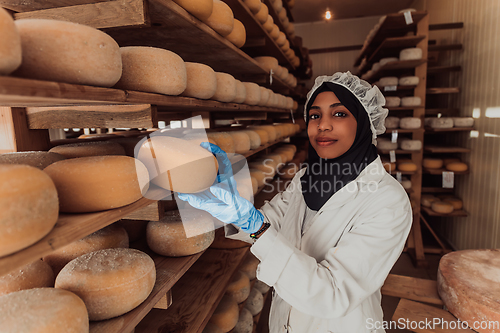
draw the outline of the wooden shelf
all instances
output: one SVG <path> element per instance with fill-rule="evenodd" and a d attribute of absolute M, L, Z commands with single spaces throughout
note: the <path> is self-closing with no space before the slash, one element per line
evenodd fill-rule
<path fill-rule="evenodd" d="M 433 108 L 431 109 L 426 109 L 425 112 L 426 115 L 436 115 L 441 113 L 442 114 L 449 115 L 451 114 L 456 115 L 459 113 L 459 109 L 453 108 Z"/>
<path fill-rule="evenodd" d="M 438 66 L 436 67 L 428 67 L 427 72 L 429 74 L 439 74 L 453 72 L 458 72 L 462 70 L 461 66 Z"/>
<path fill-rule="evenodd" d="M 412 154 L 419 154 L 423 151 L 421 150 L 414 150 L 414 151 L 398 149 L 394 150 L 377 149 L 380 154 L 390 154 L 391 151 L 395 151 L 396 154 L 407 154 L 405 155 Z"/>
<path fill-rule="evenodd" d="M 423 187 L 422 189 L 422 193 L 449 193 L 453 192 L 453 189 L 448 188 L 432 187 Z"/>
<path fill-rule="evenodd" d="M 425 132 L 428 133 L 448 132 L 469 131 L 474 130 L 474 128 L 472 127 L 462 127 L 444 128 L 440 128 L 442 129 L 437 128 L 425 127 Z"/>
<path fill-rule="evenodd" d="M 458 50 L 462 50 L 463 48 L 462 44 L 450 44 L 446 45 L 429 45 L 428 47 L 428 51 L 430 52 L 443 51 Z"/>
<path fill-rule="evenodd" d="M 433 169 L 423 168 L 423 173 L 427 174 L 436 175 L 442 175 L 443 172 L 452 172 L 452 171 L 444 169 Z M 454 172 L 455 175 L 460 175 L 469 174 L 470 172 L 470 170 L 465 170 L 467 171 L 458 172 Z"/>
<path fill-rule="evenodd" d="M 435 212 L 431 209 L 427 207 L 423 206 L 421 206 L 422 211 L 423 211 L 430 216 L 447 217 L 467 217 L 468 215 L 466 211 L 464 210 L 456 210 L 451 213 L 447 214 L 443 214 Z"/>
<path fill-rule="evenodd" d="M 394 55 L 395 51 L 399 56 L 399 50 L 405 48 L 415 47 L 418 43 L 426 38 L 426 36 L 419 35 L 421 36 L 414 36 L 392 37 L 386 38 L 372 54 L 366 63 L 373 63 L 378 60 L 389 55 Z"/>
<path fill-rule="evenodd" d="M 409 111 L 420 108 L 424 108 L 425 107 L 421 105 L 421 106 L 406 107 L 402 106 L 398 107 L 388 107 L 386 108 L 390 111 Z"/>
<path fill-rule="evenodd" d="M 443 87 L 439 88 L 428 88 L 427 87 L 426 92 L 428 95 L 433 94 L 431 95 L 442 94 L 453 94 L 460 93 L 460 88 L 458 87 Z"/>
<path fill-rule="evenodd" d="M 434 153 L 438 154 L 449 153 L 470 153 L 472 149 L 461 147 L 441 147 L 437 146 L 425 145 L 423 150 L 427 153 Z"/>
<path fill-rule="evenodd" d="M 386 129 L 386 132 L 383 134 L 391 134 L 395 131 L 397 131 L 398 135 L 400 133 L 410 133 L 419 132 L 423 132 L 424 130 L 423 128 L 413 129 L 403 129 L 397 128 L 399 129 Z"/>
<path fill-rule="evenodd" d="M 396 85 L 396 90 L 386 90 L 386 87 L 379 87 L 380 91 L 385 94 L 389 93 L 406 92 L 413 90 L 417 87 L 415 86 L 406 86 L 398 85 L 397 87 Z M 390 89 L 393 87 L 389 88 Z"/>
<path fill-rule="evenodd" d="M 399 173 L 403 175 L 413 175 L 417 174 L 417 171 L 412 172 L 410 171 L 391 170 L 390 174 L 393 175 L 397 175 L 395 174 Z"/>
<path fill-rule="evenodd" d="M 373 82 L 380 78 L 384 76 L 389 76 L 391 72 L 397 71 L 403 69 L 411 69 L 420 66 L 428 61 L 425 59 L 421 59 L 417 60 L 412 60 L 396 61 L 385 64 L 387 65 L 382 66 L 375 72 L 371 76 L 366 79 Z"/>

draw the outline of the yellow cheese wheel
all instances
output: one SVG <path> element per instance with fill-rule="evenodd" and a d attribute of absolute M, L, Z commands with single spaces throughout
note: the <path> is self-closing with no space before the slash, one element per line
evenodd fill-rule
<path fill-rule="evenodd" d="M 256 127 L 252 127 L 251 129 L 260 136 L 261 144 L 262 145 L 264 145 L 268 143 L 269 141 L 269 135 L 267 131 L 262 129 L 260 129 Z"/>
<path fill-rule="evenodd" d="M 467 164 L 460 162 L 453 162 L 446 164 L 445 168 L 450 171 L 457 172 L 463 172 L 468 170 L 468 168 Z"/>
<path fill-rule="evenodd" d="M 274 21 L 272 17 L 273 16 L 268 15 L 266 22 L 263 23 L 263 27 L 267 32 L 271 32 L 273 28 Z"/>
<path fill-rule="evenodd" d="M 214 100 L 222 102 L 232 102 L 236 98 L 237 92 L 236 79 L 231 75 L 226 73 L 216 72 L 217 85 L 215 94 L 212 97 Z"/>
<path fill-rule="evenodd" d="M 138 154 L 138 159 L 143 162 L 148 169 L 151 181 L 155 184 L 163 188 L 182 193 L 191 193 L 203 191 L 212 185 L 216 177 L 218 168 L 216 159 L 209 151 L 192 142 L 173 137 L 158 135 L 152 137 L 144 142 L 141 147 Z"/>
<path fill-rule="evenodd" d="M 53 182 L 44 172 L 34 167 L 25 165 L 0 165 L 0 231 L 0 256 L 13 253 L 33 244 L 49 233 L 56 223 L 58 218 L 58 195 Z"/>
<path fill-rule="evenodd" d="M 20 66 L 22 58 L 21 39 L 13 20 L 12 16 L 7 11 L 0 7 L 0 31 L 2 32 L 0 38 L 0 75 L 8 75 Z"/>
<path fill-rule="evenodd" d="M 452 204 L 447 202 L 441 201 L 433 201 L 431 205 L 431 209 L 436 212 L 442 214 L 448 214 L 452 212 L 453 212 L 454 208 Z"/>
<path fill-rule="evenodd" d="M 246 97 L 246 88 L 244 84 L 240 80 L 236 80 L 236 96 L 232 102 L 235 103 L 242 103 L 245 101 Z"/>
<path fill-rule="evenodd" d="M 143 302 L 152 291 L 156 278 L 155 262 L 146 254 L 136 249 L 120 248 L 114 248 L 95 251 L 81 256 L 69 262 L 58 275 L 55 282 L 55 287 L 73 292 L 83 300 L 87 308 L 90 320 L 102 320 L 119 316 L 133 309 Z"/>
<path fill-rule="evenodd" d="M 275 9 L 276 13 L 279 13 L 283 8 L 283 4 L 282 0 L 272 0 L 271 3 L 273 8 Z"/>
<path fill-rule="evenodd" d="M 238 322 L 235 327 L 231 332 L 234 333 L 249 333 L 253 332 L 254 322 L 253 316 L 249 310 L 245 308 L 242 308 L 239 315 Z"/>
<path fill-rule="evenodd" d="M 49 265 L 41 260 L 37 260 L 34 262 L 29 264 L 6 275 L 0 276 L 0 296 L 13 292 L 28 289 L 47 287 L 53 287 L 55 278 L 54 273 Z"/>
<path fill-rule="evenodd" d="M 187 76 L 187 83 L 186 88 L 181 95 L 191 97 L 202 99 L 208 99 L 214 96 L 217 89 L 217 77 L 214 70 L 209 66 L 202 64 L 198 63 L 186 62 L 185 64 Z"/>
<path fill-rule="evenodd" d="M 443 158 L 443 163 L 445 166 L 450 163 L 455 162 L 460 162 L 460 159 L 458 158 L 445 158 L 444 160 Z"/>
<path fill-rule="evenodd" d="M 281 31 L 280 30 L 278 38 L 276 40 L 276 44 L 277 42 L 278 46 L 283 47 L 285 44 L 287 39 L 285 34 Z"/>
<path fill-rule="evenodd" d="M 151 47 L 133 46 L 120 48 L 123 65 L 123 73 L 120 79 L 115 86 L 116 88 L 133 90 L 171 95 L 179 95 L 186 89 L 187 81 L 186 67 L 182 58 L 173 52 L 163 49 Z"/>
<path fill-rule="evenodd" d="M 264 24 L 267 20 L 268 15 L 269 17 L 269 10 L 267 6 L 263 2 L 258 12 L 256 13 L 255 14 L 255 18 L 262 24 Z"/>
<path fill-rule="evenodd" d="M 389 161 L 382 161 L 384 168 L 388 173 L 392 173 L 391 172 L 396 170 L 396 162 L 392 163 Z"/>
<path fill-rule="evenodd" d="M 417 171 L 418 166 L 414 163 L 409 161 L 408 162 L 404 162 L 398 163 L 397 168 L 401 171 L 405 171 L 412 172 Z"/>
<path fill-rule="evenodd" d="M 274 176 L 276 173 L 277 165 L 275 161 L 272 159 L 260 158 L 255 160 L 254 160 L 248 164 L 251 169 L 257 169 L 263 172 L 265 176 L 265 181 L 266 183 L 270 181 Z"/>
<path fill-rule="evenodd" d="M 252 280 L 256 278 L 256 273 L 257 267 L 260 262 L 252 253 L 248 253 L 240 265 L 239 270 L 248 276 L 250 280 Z"/>
<path fill-rule="evenodd" d="M 38 168 L 42 170 L 49 165 L 55 162 L 66 159 L 65 157 L 59 154 L 53 152 L 39 151 L 31 151 L 27 152 L 14 152 L 10 153 L 0 154 L 0 164 L 23 164 L 32 166 Z"/>
<path fill-rule="evenodd" d="M 255 14 L 258 13 L 262 5 L 262 2 L 259 0 L 243 0 L 243 1 L 247 7 L 251 10 L 251 12 Z"/>
<path fill-rule="evenodd" d="M 250 139 L 249 135 L 246 133 L 242 131 L 232 131 L 227 133 L 232 136 L 235 146 L 235 153 L 242 154 L 243 154 L 249 151 L 251 146 Z"/>
<path fill-rule="evenodd" d="M 214 30 L 221 35 L 225 37 L 231 33 L 233 29 L 234 25 L 234 17 L 233 13 L 231 9 L 227 4 L 222 1 L 218 0 L 214 0 L 212 14 L 208 18 L 203 21 Z"/>
<path fill-rule="evenodd" d="M 277 133 L 275 128 L 271 125 L 262 125 L 264 126 L 259 126 L 258 129 L 262 129 L 266 131 L 268 133 L 269 141 L 267 142 L 273 142 L 277 140 Z"/>
<path fill-rule="evenodd" d="M 209 18 L 212 13 L 213 9 L 213 0 L 173 0 L 182 7 L 188 12 L 200 20 L 203 21 Z"/>
<path fill-rule="evenodd" d="M 261 144 L 261 138 L 259 135 L 259 134 L 252 130 L 244 130 L 242 132 L 248 135 L 250 140 L 250 149 L 254 150 L 255 149 L 259 148 Z"/>
<path fill-rule="evenodd" d="M 438 201 L 439 201 L 439 199 L 433 195 L 427 195 L 425 194 L 421 196 L 421 204 L 426 207 L 431 207 L 433 202 Z"/>
<path fill-rule="evenodd" d="M 117 225 L 110 225 L 91 234 L 77 241 L 71 243 L 43 257 L 43 261 L 47 263 L 52 269 L 56 275 L 60 272 L 65 265 L 72 260 L 82 255 L 98 250 L 110 248 L 125 248 L 129 247 L 129 240 L 128 235 L 125 229 Z"/>
<path fill-rule="evenodd" d="M 255 83 L 251 82 L 242 82 L 245 86 L 246 90 L 246 98 L 244 102 L 244 104 L 253 105 L 258 105 L 261 99 L 261 93 L 260 86 Z"/>
<path fill-rule="evenodd" d="M 280 177 L 284 179 L 293 179 L 295 175 L 299 170 L 299 168 L 295 163 L 291 163 L 287 165 L 279 172 Z"/>
<path fill-rule="evenodd" d="M 459 210 L 463 208 L 463 201 L 458 198 L 445 198 L 441 200 L 448 203 L 449 203 L 453 206 L 454 210 Z"/>
<path fill-rule="evenodd" d="M 239 48 L 243 47 L 246 41 L 246 31 L 245 27 L 242 22 L 236 19 L 234 19 L 234 26 L 232 32 L 228 35 L 226 37 L 229 41 Z"/>
<path fill-rule="evenodd" d="M 203 251 L 209 247 L 213 241 L 215 236 L 213 219 L 211 215 L 203 211 L 192 209 L 185 209 L 181 212 L 177 211 L 169 211 L 163 219 L 159 221 L 152 221 L 148 223 L 146 232 L 147 236 L 147 242 L 150 249 L 159 254 L 165 256 L 178 257 L 192 255 Z"/>
<path fill-rule="evenodd" d="M 111 141 L 93 141 L 89 142 L 83 142 L 61 145 L 51 148 L 49 152 L 58 154 L 68 159 L 83 157 L 97 156 L 112 155 L 126 155 L 125 149 L 119 143 Z"/>
<path fill-rule="evenodd" d="M 117 221 L 115 224 L 125 229 L 128 235 L 129 240 L 129 244 L 130 243 L 134 242 L 144 237 L 146 233 L 146 228 L 148 221 L 146 220 L 135 220 L 124 219 Z"/>
<path fill-rule="evenodd" d="M 259 188 L 265 185 L 266 175 L 263 171 L 259 169 L 251 168 L 249 171 L 252 178 L 256 179 Z"/>
<path fill-rule="evenodd" d="M 232 277 L 226 289 L 225 293 L 233 298 L 237 303 L 241 303 L 247 299 L 250 293 L 251 286 L 250 285 L 250 280 L 247 275 L 240 271 L 236 271 Z"/>
<path fill-rule="evenodd" d="M 209 322 L 208 322 L 206 326 L 204 328 L 202 332 L 203 333 L 225 333 L 223 330 L 213 323 Z"/>
<path fill-rule="evenodd" d="M 234 176 L 234 180 L 236 181 L 237 186 L 237 190 L 240 196 L 245 199 L 251 202 L 253 202 L 253 187 L 251 177 L 246 168 L 244 168 L 236 173 Z"/>
<path fill-rule="evenodd" d="M 443 167 L 443 161 L 442 159 L 432 158 L 424 158 L 423 161 L 423 167 L 430 169 L 439 169 Z"/>
<path fill-rule="evenodd" d="M 52 164 L 43 170 L 51 177 L 56 186 L 59 197 L 60 211 L 73 213 L 92 212 L 118 208 L 132 203 L 140 199 L 147 190 L 149 185 L 149 178 L 147 169 L 139 160 L 126 156 L 96 156 L 71 159 L 60 161 Z"/>
<path fill-rule="evenodd" d="M 278 61 L 275 57 L 267 56 L 259 56 L 261 57 L 257 57 L 253 58 L 261 67 L 268 71 L 274 70 L 272 71 L 276 72 L 280 67 Z"/>
<path fill-rule="evenodd" d="M 248 298 L 245 304 L 245 308 L 249 310 L 253 317 L 254 316 L 258 314 L 262 311 L 262 310 L 264 303 L 263 296 L 261 292 L 256 289 L 252 289 Z"/>
<path fill-rule="evenodd" d="M 210 132 L 206 134 L 208 138 L 214 140 L 219 147 L 224 151 L 227 153 L 234 153 L 235 151 L 235 145 L 232 136 L 225 132 Z"/>
<path fill-rule="evenodd" d="M 76 295 L 68 291 L 54 288 L 36 288 L 16 292 L 0 297 L 0 322 L 3 324 L 1 328 L 3 332 L 44 333 L 85 333 L 89 332 L 89 321 L 86 307 L 83 301 Z"/>
<path fill-rule="evenodd" d="M 216 308 L 212 316 L 209 320 L 209 323 L 212 323 L 221 328 L 223 332 L 228 332 L 233 329 L 236 325 L 238 321 L 239 315 L 239 309 L 238 304 L 232 297 L 228 295 L 224 295 L 219 303 Z"/>
<path fill-rule="evenodd" d="M 275 41 L 279 36 L 279 32 L 280 33 L 279 27 L 275 24 L 273 24 L 273 27 L 270 33 L 271 39 L 272 37 Z"/>
<path fill-rule="evenodd" d="M 98 29 L 83 25 L 64 21 L 40 19 L 22 19 L 14 21 L 21 37 L 22 57 L 21 66 L 14 72 L 14 76 L 19 76 L 36 79 L 97 86 L 111 87 L 119 80 L 122 73 L 122 62 L 119 47 L 113 38 Z"/>
<path fill-rule="evenodd" d="M 135 149 L 140 147 L 141 146 L 137 144 L 141 141 L 142 137 L 117 137 L 119 138 L 112 139 L 111 142 L 113 142 L 117 143 L 123 147 L 125 151 L 125 156 L 135 157 Z"/>
<path fill-rule="evenodd" d="M 257 194 L 258 190 L 258 182 L 256 178 L 255 177 L 251 177 L 252 187 L 252 192 L 254 196 Z"/>

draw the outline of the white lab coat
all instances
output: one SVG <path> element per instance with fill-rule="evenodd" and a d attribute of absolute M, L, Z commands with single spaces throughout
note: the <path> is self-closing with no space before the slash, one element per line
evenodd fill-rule
<path fill-rule="evenodd" d="M 257 270 L 257 278 L 274 288 L 269 324 L 271 333 L 291 332 L 296 333 L 328 332 L 337 333 L 380 333 L 386 330 L 374 328 L 382 325 L 383 318 L 380 289 L 394 264 L 401 254 L 412 224 L 412 212 L 408 197 L 404 189 L 392 176 L 386 173 L 379 157 L 362 171 L 358 177 L 332 196 L 316 214 L 310 227 L 302 232 L 306 204 L 301 192 L 300 177 L 304 174 L 305 168 L 297 174 L 285 191 L 277 195 L 262 207 L 261 211 L 271 226 L 251 247 L 251 252 L 261 261 Z M 249 241 L 248 235 L 229 226 L 226 230 L 227 237 Z M 301 323 L 294 330 L 293 323 Z"/>

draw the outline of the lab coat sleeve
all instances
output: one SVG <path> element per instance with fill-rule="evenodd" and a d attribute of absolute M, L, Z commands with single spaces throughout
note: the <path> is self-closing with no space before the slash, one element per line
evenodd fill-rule
<path fill-rule="evenodd" d="M 328 319 L 344 316 L 359 305 L 364 300 L 378 290 L 383 284 L 393 265 L 400 255 L 411 227 L 412 213 L 408 198 L 404 191 L 391 191 L 382 195 L 377 195 L 371 204 L 359 214 L 360 222 L 343 235 L 335 247 L 329 249 L 325 258 L 320 262 L 297 249 L 290 242 L 274 229 L 265 232 L 251 248 L 255 256 L 261 260 L 257 272 L 258 279 L 273 287 L 280 297 L 296 309 L 311 316 Z"/>

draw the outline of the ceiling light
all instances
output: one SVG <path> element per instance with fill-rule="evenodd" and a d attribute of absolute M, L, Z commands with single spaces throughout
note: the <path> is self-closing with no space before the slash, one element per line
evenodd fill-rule
<path fill-rule="evenodd" d="M 332 17 L 332 16 L 331 12 L 328 8 L 325 13 L 325 18 L 326 20 L 330 20 Z"/>

